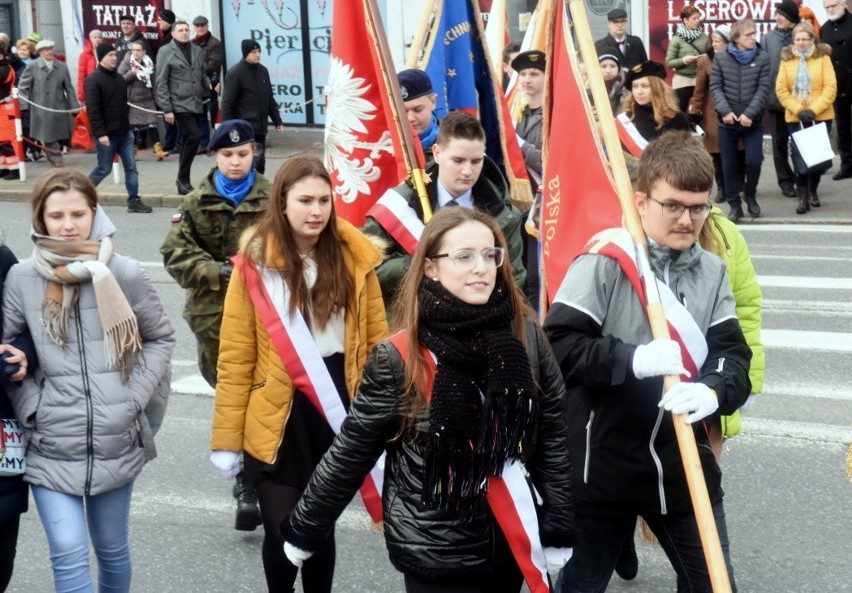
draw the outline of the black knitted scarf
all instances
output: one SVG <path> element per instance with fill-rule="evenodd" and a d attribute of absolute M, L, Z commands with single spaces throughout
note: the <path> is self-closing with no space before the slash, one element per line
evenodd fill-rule
<path fill-rule="evenodd" d="M 500 279 L 486 305 L 467 304 L 451 294 L 438 282 L 424 277 L 420 290 L 421 312 L 419 341 L 436 355 L 437 367 L 430 402 L 429 432 L 427 437 L 422 501 L 428 508 L 453 509 L 465 514 L 473 509 L 474 503 L 485 494 L 489 476 L 499 476 L 507 459 L 523 459 L 530 449 L 535 415 L 534 385 L 526 349 L 513 332 L 514 308 L 506 288 Z"/>

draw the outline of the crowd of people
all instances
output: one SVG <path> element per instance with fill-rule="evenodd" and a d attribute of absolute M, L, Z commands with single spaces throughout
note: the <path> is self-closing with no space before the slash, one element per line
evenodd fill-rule
<path fill-rule="evenodd" d="M 485 131 L 476 117 L 458 110 L 438 119 L 432 79 L 419 69 L 397 73 L 407 118 L 424 152 L 429 180 L 425 202 L 409 180 L 385 192 L 359 229 L 336 214 L 332 179 L 322 160 L 294 155 L 268 180 L 264 155 L 269 122 L 283 130 L 257 41 L 243 40 L 240 61 L 221 78 L 222 50 L 202 15 L 189 24 L 167 9 L 158 12 L 159 42 L 152 47 L 127 17 L 115 44 L 90 31 L 76 89 L 49 39 L 19 45 L 16 60 L 38 55 L 20 69 L 0 37 L 0 93 L 17 78 L 30 113 L 30 133 L 55 169 L 40 178 L 32 195 L 32 256 L 20 263 L 0 241 L 1 415 L 16 418 L 29 440 L 25 473 L 0 478 L 0 537 L 7 551 L 0 562 L 0 591 L 11 579 L 20 514 L 26 512 L 28 483 L 48 539 L 56 591 L 92 590 L 88 546 L 93 546 L 102 590 L 130 590 L 129 510 L 134 480 L 156 453 L 154 441 L 169 388 L 174 332 L 148 276 L 137 262 L 114 252 L 115 227 L 98 203 L 97 187 L 117 155 L 124 167 L 129 212 L 151 212 L 140 199 L 133 147 L 153 146 L 157 159 L 180 147 L 176 189 L 184 198 L 160 248 L 166 270 L 187 293 L 184 317 L 196 338 L 200 373 L 216 392 L 209 459 L 221 477 L 234 481 L 237 530 L 263 529 L 262 562 L 269 591 L 291 591 L 299 574 L 308 593 L 331 592 L 335 565 L 334 523 L 360 488 L 377 487 L 387 550 L 409 593 L 517 593 L 525 579 L 514 541 L 504 531 L 506 507 L 493 502 L 494 484 L 522 468 L 525 497 L 534 508 L 531 536 L 542 549 L 552 587 L 560 593 L 604 591 L 613 574 L 632 580 L 639 569 L 633 540 L 638 518 L 653 532 L 672 566 L 680 593 L 713 590 L 670 414 L 683 414 L 694 434 L 729 580 L 736 591 L 727 533 L 719 459 L 723 441 L 739 433 L 739 413 L 763 387 L 762 294 L 738 222 L 745 213 L 758 218 L 757 183 L 762 164 L 763 118 L 769 115 L 778 185 L 800 214 L 821 205 L 816 191 L 827 166 L 808 167 L 790 136 L 815 121 L 837 126 L 842 166 L 833 179 L 852 177 L 852 115 L 844 63 L 852 22 L 843 2 L 825 0 L 829 20 L 818 30 L 787 0 L 776 5 L 776 28 L 760 46 L 751 19 L 703 31 L 698 10 L 686 5 L 663 64 L 649 61 L 642 40 L 627 32 L 627 12 L 616 8 L 607 15 L 609 34 L 595 43 L 611 110 L 640 138 L 633 199 L 649 249 L 650 278 L 638 279 L 641 268 L 623 228 L 596 234 L 571 265 L 542 324 L 538 319 L 538 250 L 497 164 L 485 154 Z M 525 100 L 515 131 L 535 191 L 542 180 L 542 116 L 547 55 L 510 45 L 504 53 L 506 80 L 513 71 Z M 89 116 L 98 163 L 88 176 L 63 166 L 61 143 L 70 137 L 71 112 L 84 106 Z M 655 339 L 636 292 L 655 279 L 677 336 Z M 200 150 L 213 154 L 215 165 L 193 186 L 189 168 Z M 0 159 L 11 157 L 0 135 Z M 210 133 L 220 107 L 224 122 Z M 664 377 L 681 378 L 665 391 Z M 0 175 L 15 164 L 0 160 Z"/>
<path fill-rule="evenodd" d="M 852 23 L 845 2 L 826 1 L 824 5 L 828 19 L 820 28 L 811 10 L 791 0 L 785 0 L 774 5 L 776 27 L 758 44 L 756 23 L 749 19 L 715 26 L 708 36 L 701 22 L 701 13 L 693 5 L 686 5 L 679 14 L 682 23 L 670 38 L 664 64 L 648 61 L 641 39 L 627 34 L 627 11 L 614 9 L 608 15 L 609 35 L 595 42 L 614 113 L 622 112 L 642 139 L 649 140 L 670 129 L 694 129 L 704 137 L 705 146 L 713 158 L 717 192 L 715 202 L 729 204 L 728 218 L 736 224 L 747 214 L 755 219 L 762 214 L 758 199 L 758 183 L 762 167 L 764 133 L 768 131 L 772 139 L 774 169 L 781 194 L 797 199 L 796 214 L 803 214 L 821 205 L 817 191 L 822 175 L 831 168 L 833 162 L 807 163 L 793 138 L 794 133 L 818 123 L 825 123 L 829 132 L 835 119 L 840 165 L 834 181 L 852 177 L 852 118 L 850 112 L 847 44 L 852 34 Z M 614 66 L 619 66 L 625 76 L 622 80 Z M 664 81 L 671 75 L 671 86 Z"/>

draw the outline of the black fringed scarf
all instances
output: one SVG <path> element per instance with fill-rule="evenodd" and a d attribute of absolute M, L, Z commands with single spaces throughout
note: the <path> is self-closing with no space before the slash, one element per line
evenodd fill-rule
<path fill-rule="evenodd" d="M 527 350 L 513 332 L 514 308 L 505 285 L 499 280 L 486 305 L 469 305 L 451 294 L 438 282 L 424 277 L 420 290 L 421 316 L 418 340 L 436 355 L 437 367 L 430 402 L 429 430 L 426 450 L 423 501 L 430 508 L 449 508 L 467 513 L 486 492 L 488 477 L 501 475 L 506 459 L 525 459 L 532 438 L 535 409 L 534 387 Z"/>

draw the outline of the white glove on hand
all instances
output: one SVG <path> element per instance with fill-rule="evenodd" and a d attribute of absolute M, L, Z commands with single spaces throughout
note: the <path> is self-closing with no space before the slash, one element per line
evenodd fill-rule
<path fill-rule="evenodd" d="M 690 376 L 683 365 L 679 344 L 673 340 L 667 339 L 656 339 L 648 344 L 637 346 L 633 356 L 632 367 L 634 376 L 638 379 L 667 375 L 681 375 Z"/>
<path fill-rule="evenodd" d="M 563 548 L 545 547 L 544 551 L 547 567 L 548 574 L 552 584 L 555 584 L 561 570 L 567 563 L 570 559 L 573 553 L 573 548 Z"/>
<path fill-rule="evenodd" d="M 298 568 L 301 568 L 304 562 L 310 558 L 315 552 L 310 552 L 297 547 L 285 541 L 284 546 L 284 552 L 289 562 Z"/>
<path fill-rule="evenodd" d="M 691 413 L 685 421 L 690 424 L 700 420 L 718 410 L 718 397 L 714 391 L 702 383 L 679 383 L 664 394 L 659 406 L 675 414 Z"/>
<path fill-rule="evenodd" d="M 232 479 L 236 477 L 240 470 L 240 456 L 237 452 L 221 450 L 215 450 L 210 455 L 210 459 L 222 478 L 227 479 Z"/>

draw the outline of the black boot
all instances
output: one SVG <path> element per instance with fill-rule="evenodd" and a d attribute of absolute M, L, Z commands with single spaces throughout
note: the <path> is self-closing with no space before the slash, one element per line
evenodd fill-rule
<path fill-rule="evenodd" d="M 797 186 L 798 198 L 798 204 L 796 210 L 796 214 L 803 214 L 809 211 L 810 207 L 809 200 L 810 196 L 808 188 L 804 186 Z"/>
<path fill-rule="evenodd" d="M 730 211 L 728 215 L 728 219 L 732 222 L 737 223 L 741 219 L 743 215 L 742 206 L 739 201 L 736 203 L 732 203 L 731 206 Z"/>
<path fill-rule="evenodd" d="M 808 177 L 808 188 L 810 195 L 809 199 L 809 203 L 811 207 L 820 207 L 821 203 L 817 194 L 817 190 L 822 176 L 816 175 Z"/>
<path fill-rule="evenodd" d="M 638 570 L 638 559 L 635 547 L 634 538 L 632 534 L 628 542 L 627 541 L 622 549 L 617 562 L 615 570 L 620 577 L 625 580 L 632 580 L 637 576 Z"/>
<path fill-rule="evenodd" d="M 748 212 L 753 218 L 757 218 L 760 216 L 761 212 L 760 206 L 759 206 L 755 197 L 743 196 L 746 203 Z"/>
<path fill-rule="evenodd" d="M 236 478 L 235 489 L 237 501 L 237 508 L 235 526 L 235 530 L 246 531 L 254 531 L 261 523 L 261 516 L 258 506 L 256 489 L 254 484 L 248 481 L 241 474 Z"/>

